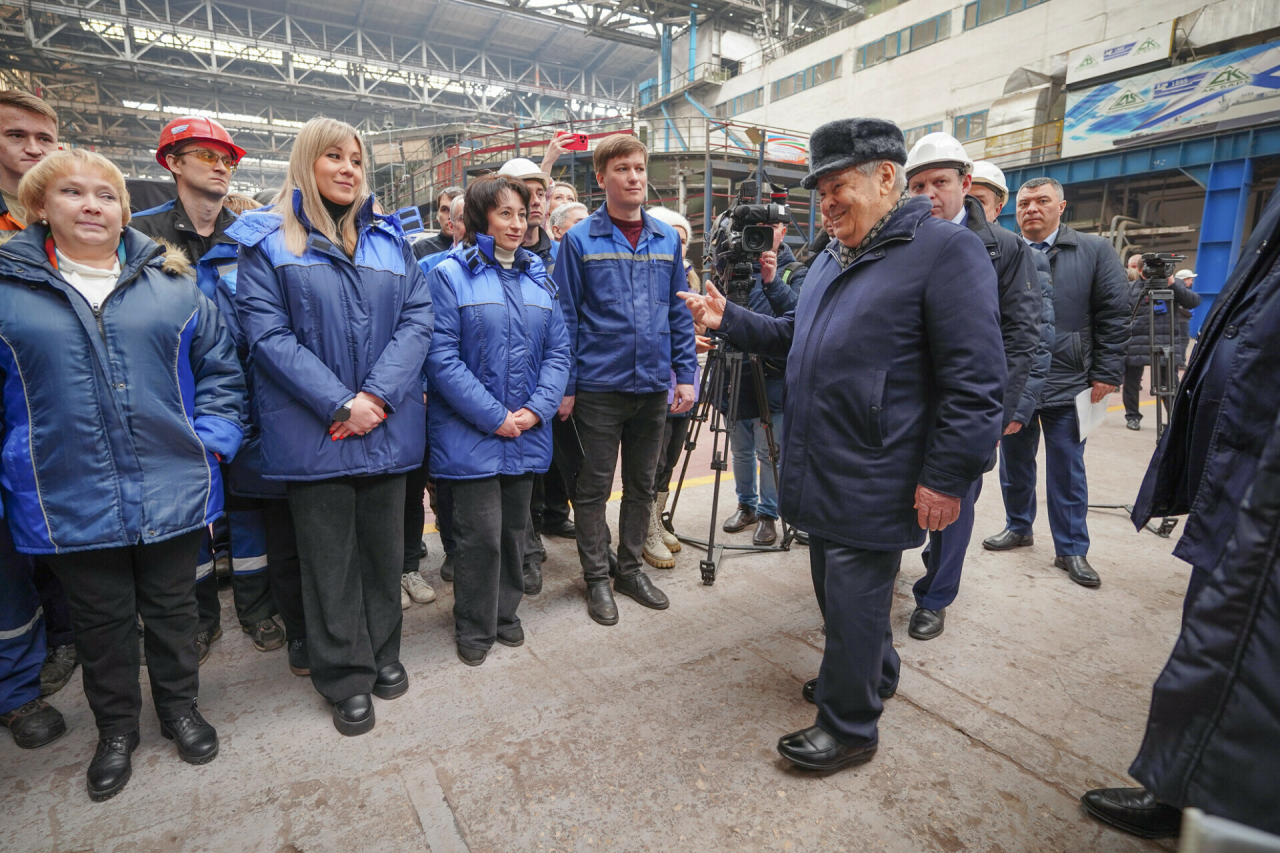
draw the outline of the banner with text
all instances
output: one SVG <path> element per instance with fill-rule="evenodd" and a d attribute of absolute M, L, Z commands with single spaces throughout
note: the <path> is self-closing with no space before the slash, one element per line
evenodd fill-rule
<path fill-rule="evenodd" d="M 1168 58 L 1173 44 L 1173 21 L 1141 29 L 1136 33 L 1072 50 L 1068 56 L 1066 82 L 1069 85 Z"/>

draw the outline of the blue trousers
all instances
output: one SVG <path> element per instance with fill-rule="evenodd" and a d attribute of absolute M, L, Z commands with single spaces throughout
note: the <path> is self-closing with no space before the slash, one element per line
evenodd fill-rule
<path fill-rule="evenodd" d="M 1006 527 L 1019 535 L 1030 535 L 1036 515 L 1037 452 L 1042 431 L 1045 440 L 1046 484 L 1049 521 L 1057 556 L 1087 556 L 1090 542 L 1087 526 L 1088 491 L 1084 459 L 1085 443 L 1078 440 L 1078 421 L 1074 405 L 1039 410 L 1020 432 L 1001 438 L 1000 476 L 1007 516 Z"/>
<path fill-rule="evenodd" d="M 942 531 L 930 532 L 928 543 L 923 553 L 927 567 L 926 575 L 915 583 L 913 591 L 918 606 L 930 610 L 940 610 L 951 604 L 957 597 L 965 555 L 971 539 L 975 517 L 975 505 L 982 488 L 982 478 L 978 478 L 961 500 L 959 517 Z"/>
<path fill-rule="evenodd" d="M 757 511 L 760 515 L 776 519 L 779 515 L 777 488 L 769 453 L 768 442 L 762 422 L 759 418 L 736 421 L 730 437 L 735 488 L 738 502 Z M 783 416 L 781 412 L 771 413 L 775 441 L 780 447 Z M 757 460 L 760 475 L 757 481 Z"/>
<path fill-rule="evenodd" d="M 38 698 L 40 694 L 39 676 L 46 654 L 46 636 L 40 598 L 33 581 L 34 559 L 15 550 L 6 520 L 0 516 L 0 714 L 7 713 Z"/>
<path fill-rule="evenodd" d="M 817 725 L 840 742 L 854 747 L 878 743 L 878 720 L 884 707 L 878 692 L 896 689 L 900 670 L 900 658 L 893 646 L 890 619 L 894 581 L 900 565 L 901 551 L 875 551 L 859 549 L 811 536 L 810 547 L 811 570 L 816 597 L 826 625 L 826 642 L 816 690 Z"/>

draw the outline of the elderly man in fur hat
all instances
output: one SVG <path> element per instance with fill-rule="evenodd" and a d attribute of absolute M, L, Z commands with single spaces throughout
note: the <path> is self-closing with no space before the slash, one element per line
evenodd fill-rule
<path fill-rule="evenodd" d="M 893 585 L 903 550 L 921 546 L 928 530 L 941 530 L 957 518 L 962 496 L 982 473 L 1000 437 L 1006 375 L 996 277 L 981 238 L 964 227 L 932 216 L 929 200 L 905 194 L 906 149 L 900 128 L 885 120 L 854 117 L 821 126 L 810 139 L 811 170 L 802 185 L 817 189 L 824 217 L 831 221 L 834 238 L 812 268 L 795 310 L 777 319 L 728 303 L 711 285 L 706 296 L 683 294 L 697 322 L 716 330 L 743 351 L 787 358 L 785 420 L 779 490 L 782 515 L 810 536 L 811 567 L 816 595 L 826 623 L 826 646 L 818 678 L 804 684 L 803 696 L 817 705 L 816 724 L 780 738 L 778 752 L 799 768 L 828 771 L 869 761 L 878 746 L 878 718 L 898 686 L 899 658 L 893 647 L 890 620 Z"/>

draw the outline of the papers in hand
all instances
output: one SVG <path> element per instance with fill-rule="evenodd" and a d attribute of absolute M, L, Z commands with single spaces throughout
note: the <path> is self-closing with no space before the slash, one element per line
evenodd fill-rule
<path fill-rule="evenodd" d="M 1095 428 L 1106 419 L 1108 404 L 1108 397 L 1104 396 L 1097 404 L 1091 402 L 1093 389 L 1091 385 L 1075 397 L 1075 406 L 1078 419 L 1079 441 L 1083 442 Z"/>

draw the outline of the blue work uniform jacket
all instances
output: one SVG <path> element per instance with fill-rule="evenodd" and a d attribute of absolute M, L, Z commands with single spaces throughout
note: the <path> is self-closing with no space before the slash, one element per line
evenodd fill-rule
<path fill-rule="evenodd" d="M 294 192 L 294 210 L 309 234 L 302 256 L 292 254 L 285 244 L 281 215 L 268 211 L 247 212 L 227 232 L 241 244 L 234 305 L 247 342 L 267 480 L 306 480 L 403 472 L 422 466 L 426 429 L 421 372 L 434 325 L 427 283 L 395 218 L 373 213 L 372 198 L 356 213 L 359 238 L 353 258 L 311 227 L 302 209 L 300 192 Z M 361 390 L 385 400 L 388 416 L 384 424 L 363 435 L 332 441 L 328 431 L 338 410 Z"/>
<path fill-rule="evenodd" d="M 155 543 L 205 526 L 223 512 L 223 493 L 216 454 L 230 460 L 241 443 L 245 396 L 244 377 L 219 311 L 195 287 L 185 255 L 175 249 L 170 253 L 138 231 L 125 227 L 121 239 L 123 251 L 119 281 L 95 314 L 87 300 L 56 271 L 45 250 L 47 227 L 33 224 L 0 248 L 0 494 L 16 547 L 26 554 L 52 554 Z"/>
<path fill-rule="evenodd" d="M 896 551 L 918 547 L 926 537 L 913 506 L 916 484 L 959 498 L 986 469 L 1001 434 L 1006 371 L 996 275 L 981 238 L 966 228 L 931 216 L 931 202 L 918 196 L 892 214 L 868 249 L 846 268 L 839 266 L 839 244 L 833 243 L 814 264 L 794 312 L 778 319 L 728 303 L 720 330 L 744 352 L 787 356 L 779 495 L 782 516 L 806 532 L 857 548 Z"/>
<path fill-rule="evenodd" d="M 492 237 L 477 234 L 477 244 L 450 255 L 434 269 L 428 280 L 435 309 L 435 330 L 427 360 L 430 391 L 431 473 L 437 478 L 464 479 L 546 472 L 551 464 L 553 442 L 551 424 L 563 396 L 569 373 L 569 346 L 562 313 L 539 257 L 524 249 L 517 250 L 513 268 L 504 271 L 494 260 Z M 540 418 L 540 423 L 513 439 L 494 434 L 509 413 L 526 407 Z"/>
<path fill-rule="evenodd" d="M 677 294 L 688 287 L 679 237 L 673 229 L 642 211 L 643 229 L 635 249 L 613 224 L 604 205 L 565 234 L 560 243 L 552 278 L 558 292 L 572 353 L 566 396 L 579 391 L 637 393 L 666 392 L 673 369 L 680 384 L 694 384 L 697 366 L 692 315 Z"/>

